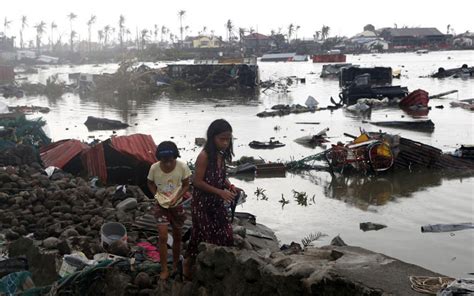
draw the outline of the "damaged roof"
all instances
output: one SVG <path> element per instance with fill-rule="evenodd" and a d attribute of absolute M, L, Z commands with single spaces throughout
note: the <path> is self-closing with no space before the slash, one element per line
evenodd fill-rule
<path fill-rule="evenodd" d="M 40 149 L 40 155 L 41 159 L 46 167 L 53 166 L 61 169 L 75 157 L 84 151 L 88 150 L 89 146 L 78 140 L 71 139 L 67 140 L 64 140 L 53 143 Z"/>
<path fill-rule="evenodd" d="M 157 162 L 156 155 L 155 157 L 156 147 L 157 147 L 153 139 L 150 135 L 138 134 L 135 134 L 127 136 L 117 136 L 111 138 L 112 146 L 117 151 L 127 154 L 136 158 L 141 161 L 146 162 L 150 164 Z"/>
<path fill-rule="evenodd" d="M 444 34 L 440 32 L 437 28 L 431 27 L 429 28 L 393 28 L 385 29 L 394 37 L 399 37 L 412 36 L 416 37 L 431 36 L 443 36 Z"/>

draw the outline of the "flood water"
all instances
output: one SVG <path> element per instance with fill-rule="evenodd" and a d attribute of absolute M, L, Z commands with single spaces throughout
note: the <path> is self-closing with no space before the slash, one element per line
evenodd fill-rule
<path fill-rule="evenodd" d="M 298 242 L 308 233 L 321 232 L 329 235 L 316 244 L 321 245 L 328 244 L 334 236 L 339 235 L 350 245 L 360 246 L 378 252 L 451 276 L 466 277 L 474 271 L 474 230 L 466 230 L 453 233 L 421 233 L 420 227 L 427 224 L 472 222 L 474 214 L 474 178 L 436 172 L 402 173 L 385 177 L 332 179 L 328 173 L 314 171 L 298 175 L 287 173 L 286 178 L 264 178 L 236 179 L 232 181 L 248 193 L 248 201 L 238 210 L 254 213 L 257 217 L 257 221 L 272 228 L 282 243 Z M 105 139 L 112 135 L 110 131 L 89 132 L 83 124 L 89 115 L 121 120 L 131 124 L 129 129 L 117 131 L 118 135 L 138 133 L 151 134 L 156 142 L 172 139 L 181 147 L 183 160 L 194 160 L 199 151 L 194 145 L 194 137 L 204 137 L 206 129 L 213 119 L 226 118 L 234 128 L 236 158 L 246 155 L 257 157 L 270 161 L 297 159 L 320 152 L 323 148 L 308 148 L 295 143 L 293 139 L 313 134 L 326 127 L 330 128 L 328 134 L 332 143 L 349 140 L 342 133 L 358 134 L 361 128 L 368 131 L 377 131 L 381 128 L 362 122 L 362 118 L 341 109 L 271 118 L 257 118 L 256 114 L 276 104 L 303 104 L 309 95 L 315 97 L 322 107 L 328 105 L 330 96 L 337 98 L 339 89 L 337 80 L 324 80 L 319 77 L 322 64 L 305 63 L 259 63 L 262 80 L 293 75 L 306 78 L 306 83 L 292 86 L 287 94 L 270 91 L 256 95 L 248 94 L 193 92 L 176 95 L 164 94 L 155 98 L 138 98 L 128 101 L 101 98 L 81 100 L 77 95 L 67 94 L 55 101 L 42 97 L 32 97 L 6 100 L 9 105 L 31 105 L 50 106 L 51 112 L 42 116 L 48 123 L 46 130 L 54 140 L 69 138 L 88 140 L 88 136 Z M 440 67 L 448 68 L 474 64 L 474 51 L 448 51 L 419 55 L 414 53 L 365 55 L 348 56 L 348 61 L 362 66 L 390 66 L 395 69 L 402 69 L 402 78 L 392 83 L 408 87 L 410 91 L 420 88 L 434 94 L 455 89 L 460 91 L 442 99 L 430 100 L 430 106 L 443 105 L 444 109 L 432 109 L 427 116 L 436 124 L 433 134 L 387 128 L 382 129 L 446 150 L 453 150 L 460 144 L 474 144 L 474 113 L 458 108 L 451 108 L 448 103 L 454 99 L 474 98 L 474 80 L 418 78 L 436 71 Z M 80 72 L 98 73 L 115 71 L 118 65 L 86 65 L 77 67 L 61 66 L 41 70 L 38 75 L 27 75 L 30 81 L 43 81 L 52 74 L 58 73 L 65 79 L 67 73 Z M 386 108 L 371 112 L 371 120 L 409 120 L 410 116 L 395 108 Z M 283 148 L 265 151 L 249 149 L 248 143 L 253 140 L 268 140 L 271 136 L 287 145 Z M 292 189 L 315 197 L 308 206 L 299 206 L 293 197 Z M 359 228 L 359 222 L 383 223 L 389 227 L 378 231 L 363 232 Z M 254 194 L 257 188 L 265 189 L 268 200 L 257 199 Z M 279 201 L 282 195 L 291 202 L 283 207 Z M 295 122 L 320 122 L 320 125 L 300 125 Z"/>

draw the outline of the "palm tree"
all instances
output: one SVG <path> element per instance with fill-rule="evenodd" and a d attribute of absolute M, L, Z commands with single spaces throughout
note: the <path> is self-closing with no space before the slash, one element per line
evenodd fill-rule
<path fill-rule="evenodd" d="M 327 37 L 328 37 L 330 29 L 330 27 L 328 26 L 323 25 L 321 31 L 321 36 L 324 41 Z"/>
<path fill-rule="evenodd" d="M 157 42 L 157 38 L 159 30 L 159 26 L 156 24 L 154 24 L 154 28 L 153 32 L 154 40 L 155 44 Z"/>
<path fill-rule="evenodd" d="M 119 20 L 119 36 L 120 48 L 123 49 L 123 38 L 125 30 L 125 17 L 122 15 L 120 15 Z"/>
<path fill-rule="evenodd" d="M 142 50 L 146 49 L 145 48 L 148 37 L 148 35 L 149 31 L 147 29 L 143 29 L 142 31 L 141 29 L 141 40 Z"/>
<path fill-rule="evenodd" d="M 77 15 L 72 12 L 66 16 L 68 17 L 70 24 L 70 43 L 71 51 L 73 51 L 73 29 L 72 24 L 73 20 L 77 18 Z"/>
<path fill-rule="evenodd" d="M 41 21 L 40 23 L 35 26 L 37 34 L 36 37 L 36 45 L 38 54 L 40 53 L 41 41 L 42 36 L 44 32 L 46 24 L 45 22 Z"/>
<path fill-rule="evenodd" d="M 288 27 L 288 43 L 290 43 L 292 35 L 293 35 L 294 31 L 294 25 L 291 23 Z"/>
<path fill-rule="evenodd" d="M 87 21 L 88 31 L 88 38 L 89 48 L 89 52 L 91 52 L 91 32 L 92 26 L 96 21 L 96 17 L 95 15 L 91 15 L 90 19 Z"/>
<path fill-rule="evenodd" d="M 111 29 L 111 26 L 110 25 L 106 25 L 103 30 L 104 34 L 104 46 L 108 45 L 107 44 L 109 33 Z"/>
<path fill-rule="evenodd" d="M 104 39 L 104 31 L 102 30 L 98 30 L 98 36 L 99 44 L 102 44 L 102 40 Z"/>
<path fill-rule="evenodd" d="M 163 35 L 167 34 L 167 28 L 164 26 L 162 26 L 161 29 L 161 42 L 165 41 L 164 40 L 163 37 Z"/>
<path fill-rule="evenodd" d="M 53 51 L 54 47 L 54 37 L 53 33 L 55 28 L 56 30 L 57 26 L 54 21 L 53 21 L 50 26 L 50 31 L 51 29 L 50 35 L 51 33 L 50 39 L 50 43 L 51 51 Z"/>
<path fill-rule="evenodd" d="M 315 41 L 318 41 L 319 40 L 321 35 L 321 31 L 315 31 L 314 37 Z"/>
<path fill-rule="evenodd" d="M 298 29 L 299 31 L 300 27 L 298 24 L 295 29 L 295 40 L 298 40 L 297 33 L 298 35 Z"/>
<path fill-rule="evenodd" d="M 23 37 L 23 33 L 24 29 L 28 26 L 27 22 L 27 18 L 26 16 L 22 16 L 21 18 L 21 22 L 20 39 L 20 48 L 23 49 L 24 45 Z"/>
<path fill-rule="evenodd" d="M 7 17 L 5 17 L 4 22 L 4 35 L 7 36 L 7 29 L 9 29 L 10 25 L 12 22 L 12 20 L 8 20 Z"/>
<path fill-rule="evenodd" d="M 231 20 L 229 19 L 226 24 L 226 26 L 228 37 L 228 41 L 230 42 L 232 37 L 232 33 L 234 29 L 234 26 Z"/>
<path fill-rule="evenodd" d="M 180 30 L 181 44 L 183 41 L 183 23 L 182 25 L 183 18 L 186 12 L 185 10 L 179 10 L 178 13 L 179 18 L 180 22 Z"/>

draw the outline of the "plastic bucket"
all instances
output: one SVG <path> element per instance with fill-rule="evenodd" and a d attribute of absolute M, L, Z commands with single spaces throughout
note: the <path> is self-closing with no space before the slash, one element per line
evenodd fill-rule
<path fill-rule="evenodd" d="M 102 246 L 107 245 L 109 245 L 115 241 L 120 240 L 124 241 L 125 243 L 127 240 L 127 231 L 124 225 L 120 223 L 116 222 L 110 222 L 103 224 L 101 228 L 101 242 Z"/>
<path fill-rule="evenodd" d="M 81 270 L 87 265 L 84 261 L 77 257 L 73 255 L 67 255 L 63 257 L 63 261 L 61 266 L 59 272 L 58 271 L 59 276 L 64 277 L 69 275 L 79 270 Z"/>

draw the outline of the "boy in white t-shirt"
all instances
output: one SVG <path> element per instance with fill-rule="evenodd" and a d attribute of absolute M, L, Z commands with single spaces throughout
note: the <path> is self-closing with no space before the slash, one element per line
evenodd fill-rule
<path fill-rule="evenodd" d="M 173 236 L 173 272 L 176 272 L 180 255 L 181 243 L 182 229 L 185 219 L 185 214 L 181 202 L 184 196 L 188 194 L 191 172 L 188 166 L 183 162 L 176 160 L 180 156 L 176 144 L 170 141 L 164 141 L 158 145 L 156 152 L 158 162 L 153 164 L 150 168 L 148 176 L 148 187 L 157 201 L 155 212 L 155 216 L 157 220 L 159 236 L 159 245 L 161 260 L 161 268 L 160 279 L 165 280 L 169 277 L 169 273 L 167 265 L 167 253 L 168 225 L 171 224 Z"/>

